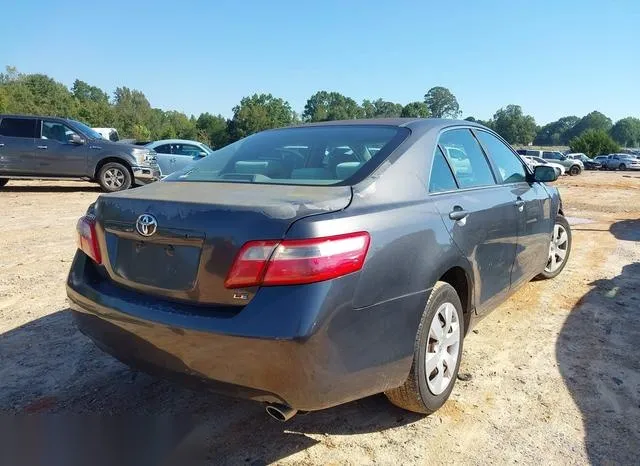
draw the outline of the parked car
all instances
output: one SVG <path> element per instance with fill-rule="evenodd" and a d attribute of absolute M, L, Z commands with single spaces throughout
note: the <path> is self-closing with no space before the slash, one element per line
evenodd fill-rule
<path fill-rule="evenodd" d="M 190 170 L 171 174 L 163 182 L 126 192 L 100 196 L 78 223 L 79 245 L 68 276 L 67 292 L 78 327 L 104 350 L 133 367 L 205 383 L 219 391 L 268 403 L 267 412 L 284 421 L 300 410 L 315 411 L 384 391 L 398 407 L 429 414 L 443 405 L 453 389 L 463 350 L 463 339 L 475 323 L 533 277 L 554 278 L 565 268 L 571 248 L 571 234 L 557 189 L 544 183 L 556 180 L 556 172 L 546 165 L 529 168 L 505 141 L 489 129 L 471 122 L 431 119 L 386 119 L 327 122 L 260 132 L 240 140 L 195 163 Z M 460 172 L 447 154 L 451 151 L 468 159 Z M 366 147 L 381 147 L 372 158 Z M 293 146 L 305 149 L 295 152 L 285 149 Z"/>
<path fill-rule="evenodd" d="M 118 142 L 120 139 L 119 135 L 116 129 L 114 128 L 92 128 L 95 132 L 99 133 L 104 139 L 114 142 Z"/>
<path fill-rule="evenodd" d="M 541 158 L 550 162 L 560 164 L 564 166 L 568 174 L 573 176 L 580 174 L 584 168 L 582 161 L 568 158 L 562 153 L 558 151 L 547 151 L 539 150 L 521 149 L 517 152 L 523 155 Z"/>
<path fill-rule="evenodd" d="M 533 167 L 540 165 L 547 165 L 553 167 L 556 172 L 556 176 L 559 177 L 565 174 L 566 170 L 564 166 L 556 163 L 549 162 L 543 159 L 538 157 L 528 156 L 524 156 L 525 161 L 529 163 Z"/>
<path fill-rule="evenodd" d="M 170 139 L 166 140 L 161 140 L 152 142 L 146 145 L 147 148 L 156 152 L 157 161 L 160 168 L 162 177 L 166 176 L 176 171 L 183 169 L 193 162 L 213 153 L 213 150 L 206 145 L 197 141 L 176 139 Z"/>
<path fill-rule="evenodd" d="M 606 168 L 606 162 L 609 155 L 599 155 L 593 158 L 593 162 L 600 163 L 601 167 L 599 168 L 604 169 Z"/>
<path fill-rule="evenodd" d="M 104 191 L 111 192 L 127 189 L 133 185 L 143 185 L 159 179 L 160 173 L 155 160 L 155 153 L 149 149 L 116 143 L 104 139 L 91 128 L 75 120 L 53 117 L 10 115 L 0 115 L 0 188 L 12 179 L 66 179 L 91 181 L 99 183 Z"/>
<path fill-rule="evenodd" d="M 631 155 L 627 154 L 619 153 L 621 154 L 610 154 L 605 161 L 604 167 L 609 170 L 640 170 L 640 160 Z"/>
<path fill-rule="evenodd" d="M 569 158 L 582 161 L 583 164 L 586 170 L 598 170 L 602 168 L 601 162 L 592 159 L 583 153 L 571 153 L 567 154 L 568 159 Z"/>

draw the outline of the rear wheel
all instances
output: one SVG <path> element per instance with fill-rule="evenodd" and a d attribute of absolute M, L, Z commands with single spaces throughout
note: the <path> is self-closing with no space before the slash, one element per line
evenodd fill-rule
<path fill-rule="evenodd" d="M 555 224 L 549 247 L 549 254 L 547 264 L 545 268 L 538 278 L 547 279 L 553 278 L 560 274 L 567 262 L 570 254 L 572 242 L 571 230 L 568 222 L 564 216 L 557 215 Z"/>
<path fill-rule="evenodd" d="M 624 164 L 620 164 L 618 168 L 620 169 L 618 170 L 626 170 L 626 165 Z"/>
<path fill-rule="evenodd" d="M 572 165 L 569 170 L 569 174 L 572 176 L 578 175 L 579 174 L 581 170 L 579 166 L 577 165 Z"/>
<path fill-rule="evenodd" d="M 9 179 L 4 178 L 0 178 L 0 188 L 3 187 L 8 183 Z"/>
<path fill-rule="evenodd" d="M 132 179 L 131 174 L 125 166 L 119 163 L 114 162 L 110 162 L 101 167 L 98 176 L 98 180 L 103 190 L 107 192 L 112 192 L 125 190 L 131 187 Z"/>
<path fill-rule="evenodd" d="M 454 288 L 446 282 L 437 282 L 429 297 L 420 322 L 415 343 L 413 363 L 408 378 L 402 386 L 384 393 L 392 403 L 404 409 L 420 413 L 431 414 L 440 408 L 447 400 L 453 388 L 459 368 L 462 351 L 464 328 L 464 322 L 461 302 Z"/>

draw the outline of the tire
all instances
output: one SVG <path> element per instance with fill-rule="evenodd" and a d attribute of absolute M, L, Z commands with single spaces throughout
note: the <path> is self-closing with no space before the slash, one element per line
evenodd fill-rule
<path fill-rule="evenodd" d="M 569 172 L 570 175 L 573 176 L 580 174 L 581 170 L 579 166 L 578 165 L 574 165 L 570 167 Z"/>
<path fill-rule="evenodd" d="M 626 165 L 624 164 L 620 164 L 618 168 L 620 170 L 626 170 Z"/>
<path fill-rule="evenodd" d="M 98 174 L 98 181 L 100 185 L 105 192 L 113 192 L 125 190 L 130 188 L 132 183 L 132 175 L 128 168 L 122 164 L 115 162 L 110 162 L 101 167 Z"/>
<path fill-rule="evenodd" d="M 386 397 L 395 405 L 407 410 L 419 413 L 430 414 L 438 410 L 447 400 L 454 386 L 459 369 L 462 352 L 464 333 L 464 320 L 461 302 L 454 288 L 446 282 L 437 282 L 428 298 L 418 329 L 414 347 L 414 356 L 412 366 L 407 379 L 402 386 L 385 392 Z M 434 324 L 441 329 L 446 329 L 448 323 L 443 318 L 447 313 L 447 309 L 451 314 L 449 330 L 441 334 L 441 342 L 445 341 L 445 333 L 451 337 L 457 332 L 457 350 L 450 346 L 446 347 L 440 346 L 443 350 L 439 351 L 431 328 Z M 446 362 L 438 356 L 447 352 L 451 360 L 456 362 L 453 370 L 445 369 Z M 427 374 L 427 354 L 434 355 L 428 360 L 437 362 L 431 372 Z M 443 379 L 439 379 L 438 374 L 443 374 Z M 437 382 L 442 380 L 441 385 Z"/>
<path fill-rule="evenodd" d="M 542 279 L 549 279 L 554 278 L 562 272 L 568 261 L 570 255 L 572 243 L 572 237 L 570 225 L 564 216 L 558 215 L 556 218 L 550 246 L 548 260 L 545 269 L 539 274 L 537 278 Z M 557 265 L 558 259 L 562 259 L 558 266 L 555 266 L 551 263 L 552 259 L 552 253 L 555 257 Z M 562 243 L 560 237 L 563 229 L 566 234 L 566 240 Z M 564 257 L 562 257 L 562 251 L 564 251 Z M 554 246 L 554 240 L 555 242 L 555 249 Z"/>
<path fill-rule="evenodd" d="M 0 178 L 0 188 L 4 187 L 9 181 L 9 179 L 4 178 Z"/>

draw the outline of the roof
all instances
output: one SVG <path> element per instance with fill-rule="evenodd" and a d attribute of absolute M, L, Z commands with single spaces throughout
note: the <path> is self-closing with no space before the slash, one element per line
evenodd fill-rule
<path fill-rule="evenodd" d="M 204 144 L 198 141 L 182 139 L 165 139 L 163 140 L 152 141 L 150 144 L 155 144 L 153 145 L 160 144 L 196 144 L 201 146 Z"/>
<path fill-rule="evenodd" d="M 462 120 L 431 118 L 378 118 L 374 119 L 362 119 L 340 120 L 306 123 L 294 126 L 296 127 L 349 125 L 379 125 L 405 127 L 424 130 L 437 129 L 457 125 L 484 127 L 474 122 Z"/>
<path fill-rule="evenodd" d="M 17 114 L 0 114 L 0 118 L 6 117 L 25 118 L 40 118 L 53 119 L 66 120 L 70 120 L 70 118 L 58 116 L 39 115 Z"/>

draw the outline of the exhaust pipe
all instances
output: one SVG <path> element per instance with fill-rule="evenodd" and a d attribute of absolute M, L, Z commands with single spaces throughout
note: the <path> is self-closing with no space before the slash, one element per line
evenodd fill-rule
<path fill-rule="evenodd" d="M 266 412 L 273 418 L 281 422 L 285 422 L 295 416 L 298 411 L 286 405 L 282 404 L 272 403 L 274 404 L 268 404 L 266 408 Z"/>

